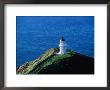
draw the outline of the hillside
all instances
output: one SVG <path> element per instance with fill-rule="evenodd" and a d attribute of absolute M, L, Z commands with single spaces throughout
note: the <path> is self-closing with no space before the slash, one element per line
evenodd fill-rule
<path fill-rule="evenodd" d="M 56 48 L 52 48 L 47 51 L 37 59 L 29 62 L 27 62 L 21 66 L 17 69 L 17 74 L 93 74 L 94 72 L 94 59 L 90 57 L 86 56 L 76 52 L 74 52 L 70 50 L 68 50 L 67 54 L 58 55 L 56 54 L 59 50 Z"/>

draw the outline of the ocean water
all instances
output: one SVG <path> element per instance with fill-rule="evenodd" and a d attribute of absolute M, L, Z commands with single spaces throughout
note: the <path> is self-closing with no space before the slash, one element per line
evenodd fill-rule
<path fill-rule="evenodd" d="M 17 16 L 16 19 L 16 65 L 17 67 L 28 61 L 29 61 L 33 60 L 37 58 L 46 51 L 50 48 L 58 47 L 59 41 L 62 36 L 64 37 L 68 46 L 66 47 L 69 49 L 71 49 L 82 54 L 92 57 L 94 57 L 94 16 Z"/>

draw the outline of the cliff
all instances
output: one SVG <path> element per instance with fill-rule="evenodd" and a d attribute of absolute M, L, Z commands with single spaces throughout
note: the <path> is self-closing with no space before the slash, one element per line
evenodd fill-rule
<path fill-rule="evenodd" d="M 58 48 L 52 48 L 47 51 L 37 59 L 29 62 L 27 62 L 21 66 L 17 69 L 17 74 L 94 74 L 94 58 L 86 56 L 76 52 L 69 50 L 67 50 L 67 54 L 59 55 L 55 54 L 59 51 Z"/>

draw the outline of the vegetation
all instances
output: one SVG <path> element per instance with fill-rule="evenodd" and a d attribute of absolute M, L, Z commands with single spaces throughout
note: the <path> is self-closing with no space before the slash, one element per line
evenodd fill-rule
<path fill-rule="evenodd" d="M 47 51 L 37 59 L 26 63 L 21 66 L 17 69 L 17 74 L 90 74 L 92 73 L 93 75 L 94 71 L 94 61 L 93 61 L 94 59 L 90 57 L 82 55 L 71 50 L 67 50 L 67 54 L 57 55 L 58 51 L 59 51 L 58 48 L 52 48 Z"/>
<path fill-rule="evenodd" d="M 38 68 L 42 63 L 51 57 L 55 55 L 55 53 L 59 52 L 58 51 L 58 48 L 52 48 L 47 51 L 37 59 L 33 61 L 29 62 L 27 62 L 18 68 L 17 73 L 20 74 L 26 74 L 34 72 L 32 71 Z"/>
<path fill-rule="evenodd" d="M 67 49 L 66 52 L 67 50 L 67 54 L 74 55 L 76 53 L 74 51 Z"/>

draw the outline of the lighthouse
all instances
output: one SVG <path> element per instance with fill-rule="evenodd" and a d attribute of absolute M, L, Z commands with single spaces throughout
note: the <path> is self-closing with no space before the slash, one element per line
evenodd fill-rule
<path fill-rule="evenodd" d="M 58 54 L 65 54 L 66 52 L 66 46 L 68 45 L 66 45 L 64 37 L 63 37 L 60 39 L 59 50 Z"/>

